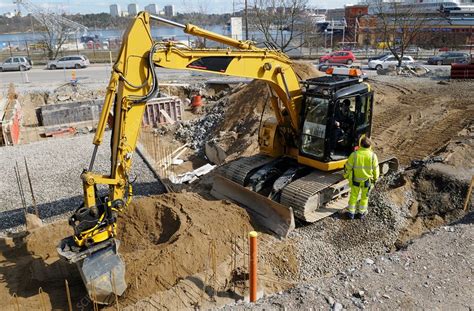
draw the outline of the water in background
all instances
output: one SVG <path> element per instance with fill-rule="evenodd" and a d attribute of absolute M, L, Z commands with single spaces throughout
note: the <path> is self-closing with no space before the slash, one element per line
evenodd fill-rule
<path fill-rule="evenodd" d="M 42 34 L 40 33 L 15 33 L 13 34 L 0 34 L 0 49 L 8 46 L 8 41 L 13 46 L 20 46 L 24 45 L 26 41 L 38 41 L 43 39 Z M 185 40 L 190 36 L 182 32 L 182 30 L 175 27 L 160 26 L 156 27 L 152 27 L 152 36 L 155 38 L 166 38 L 173 37 L 177 40 Z M 100 40 L 105 41 L 111 39 L 122 38 L 124 30 L 112 29 L 105 29 L 101 30 L 89 30 L 87 36 L 98 36 Z M 211 31 L 221 34 L 226 34 L 227 30 L 224 25 L 214 25 L 205 28 Z M 77 33 L 77 37 L 80 38 L 82 34 Z"/>

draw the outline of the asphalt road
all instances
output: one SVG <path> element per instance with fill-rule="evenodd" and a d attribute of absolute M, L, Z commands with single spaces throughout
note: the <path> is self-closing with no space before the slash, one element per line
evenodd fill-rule
<path fill-rule="evenodd" d="M 47 69 L 37 67 L 25 72 L 14 71 L 8 72 L 0 72 L 0 85 L 4 85 L 10 83 L 21 84 L 25 86 L 29 84 L 40 83 L 55 83 L 68 82 L 71 80 L 73 71 L 75 71 L 77 79 L 81 82 L 103 83 L 107 83 L 110 77 L 110 65 L 98 64 L 94 64 L 87 68 L 75 70 L 71 69 L 45 70 Z M 173 80 L 178 82 L 190 79 L 197 74 L 191 71 L 185 70 L 174 70 L 159 68 L 157 70 L 159 79 L 164 79 L 168 81 Z M 442 69 L 449 70 L 449 66 L 423 65 L 430 69 Z M 376 74 L 376 70 L 369 70 L 366 64 L 361 67 L 370 76 Z M 204 74 L 205 77 L 214 77 L 217 75 Z M 204 75 L 198 74 L 202 77 Z"/>
<path fill-rule="evenodd" d="M 111 68 L 110 65 L 99 64 L 95 64 L 83 69 L 67 69 L 47 70 L 42 67 L 35 67 L 28 71 L 22 72 L 16 71 L 0 72 L 0 85 L 6 83 L 24 84 L 31 83 L 29 84 L 39 83 L 43 84 L 48 82 L 55 83 L 64 81 L 65 82 L 69 82 L 72 78 L 73 71 L 75 71 L 78 81 L 83 82 L 109 82 Z M 178 80 L 192 77 L 193 73 L 188 70 L 174 70 L 159 68 L 157 70 L 158 76 L 167 80 Z"/>

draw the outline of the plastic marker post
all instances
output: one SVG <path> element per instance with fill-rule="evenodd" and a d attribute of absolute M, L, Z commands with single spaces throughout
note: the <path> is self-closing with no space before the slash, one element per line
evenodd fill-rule
<path fill-rule="evenodd" d="M 255 231 L 251 231 L 249 234 L 250 249 L 249 256 L 249 280 L 250 302 L 255 302 L 257 299 L 257 265 L 258 261 L 257 242 L 258 233 Z"/>

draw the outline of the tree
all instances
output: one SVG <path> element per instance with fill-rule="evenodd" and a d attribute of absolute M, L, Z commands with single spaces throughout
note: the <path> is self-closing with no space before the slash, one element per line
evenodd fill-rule
<path fill-rule="evenodd" d="M 304 35 L 309 31 L 314 31 L 316 27 L 307 27 L 311 22 L 309 16 L 305 14 L 307 0 L 254 0 L 253 9 L 249 13 L 249 26 L 255 28 L 262 33 L 266 41 L 271 45 L 276 47 L 285 52 L 298 48 L 307 43 L 304 38 L 309 36 Z"/>
<path fill-rule="evenodd" d="M 71 33 L 71 29 L 62 24 L 52 24 L 45 19 L 51 18 L 43 15 L 34 17 L 42 24 L 41 32 L 42 40 L 40 41 L 47 54 L 48 59 L 56 59 L 63 45 L 68 39 Z M 44 18 L 44 20 L 40 19 Z"/>
<path fill-rule="evenodd" d="M 414 43 L 417 37 L 428 23 L 432 22 L 432 19 L 427 16 L 421 10 L 422 6 L 393 1 L 391 2 L 384 2 L 379 0 L 374 5 L 374 12 L 373 14 L 376 19 L 377 28 L 379 32 L 378 34 L 384 45 L 394 56 L 398 62 L 398 67 L 401 67 L 403 57 L 408 46 Z"/>

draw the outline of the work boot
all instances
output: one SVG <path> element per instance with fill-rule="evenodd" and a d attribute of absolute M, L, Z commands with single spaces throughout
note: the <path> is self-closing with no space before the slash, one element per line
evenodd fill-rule
<path fill-rule="evenodd" d="M 353 220 L 355 218 L 355 214 L 353 213 L 347 212 L 346 214 L 348 218 L 349 219 Z"/>
<path fill-rule="evenodd" d="M 364 220 L 366 217 L 367 213 L 362 213 L 364 214 L 359 214 L 359 218 L 362 220 Z"/>

